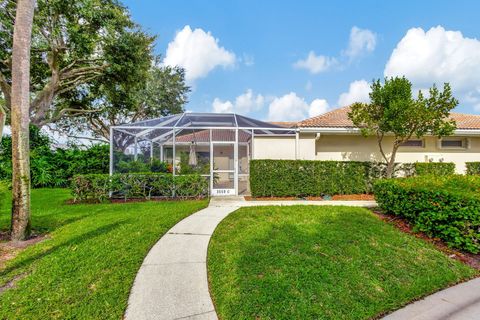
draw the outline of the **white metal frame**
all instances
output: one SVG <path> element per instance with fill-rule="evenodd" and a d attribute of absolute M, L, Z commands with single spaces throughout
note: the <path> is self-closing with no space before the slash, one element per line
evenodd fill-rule
<path fill-rule="evenodd" d="M 147 140 L 151 145 L 150 155 L 152 156 L 154 142 L 160 146 L 160 159 L 164 161 L 165 157 L 164 146 L 172 146 L 173 175 L 177 175 L 176 162 L 176 145 L 185 145 L 184 143 L 176 142 L 177 135 L 183 130 L 209 130 L 210 141 L 204 144 L 210 146 L 210 192 L 214 195 L 219 195 L 214 189 L 213 180 L 214 174 L 224 172 L 233 173 L 234 177 L 234 190 L 227 194 L 239 195 L 239 176 L 248 176 L 248 174 L 239 174 L 239 144 L 243 145 L 247 144 L 247 153 L 248 161 L 253 160 L 254 142 L 255 135 L 263 135 L 274 136 L 278 135 L 285 136 L 295 136 L 296 133 L 294 128 L 250 127 L 239 127 L 236 116 L 234 113 L 235 127 L 231 126 L 177 126 L 186 114 L 184 114 L 179 117 L 168 120 L 168 124 L 172 123 L 176 120 L 174 124 L 170 126 L 153 125 L 151 126 L 141 126 L 123 125 L 110 127 L 110 174 L 113 174 L 114 168 L 113 162 L 114 146 L 113 141 L 114 129 L 123 133 L 131 135 L 134 139 L 134 158 L 138 159 L 139 142 Z M 234 161 L 234 170 L 215 170 L 213 162 L 213 153 L 214 145 L 233 145 L 234 153 L 233 157 Z M 212 130 L 231 130 L 235 132 L 235 137 L 234 141 L 212 141 Z M 152 139 L 142 139 L 140 135 L 145 134 L 157 129 L 168 131 Z M 240 129 L 252 135 L 249 143 L 239 142 L 239 133 Z M 129 129 L 142 130 L 137 133 L 128 132 Z M 282 134 L 275 133 L 272 131 L 282 132 Z M 262 130 L 265 134 L 257 132 Z"/>

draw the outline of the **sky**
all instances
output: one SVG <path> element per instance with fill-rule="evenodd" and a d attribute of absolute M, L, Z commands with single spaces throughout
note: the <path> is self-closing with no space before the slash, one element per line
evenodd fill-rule
<path fill-rule="evenodd" d="M 441 87 L 445 81 L 451 84 L 454 95 L 460 102 L 456 112 L 480 113 L 480 43 L 477 39 L 480 35 L 480 1 L 310 1 L 246 1 L 124 0 L 123 4 L 129 8 L 133 19 L 147 32 L 157 36 L 155 51 L 162 56 L 162 63 L 166 65 L 179 65 L 185 69 L 187 84 L 192 87 L 185 110 L 199 112 L 234 112 L 266 121 L 298 121 L 355 102 L 368 102 L 369 84 L 374 79 L 382 79 L 387 76 L 405 76 L 412 81 L 415 90 L 426 90 L 434 84 Z"/>

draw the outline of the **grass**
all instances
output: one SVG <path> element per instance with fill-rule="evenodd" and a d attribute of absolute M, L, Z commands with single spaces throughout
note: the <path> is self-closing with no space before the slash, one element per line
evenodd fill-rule
<path fill-rule="evenodd" d="M 136 273 L 143 259 L 152 245 L 170 228 L 183 218 L 207 205 L 207 201 L 159 202 L 116 204 L 65 205 L 64 201 L 70 197 L 68 189 L 41 189 L 32 191 L 32 215 L 33 229 L 38 232 L 49 233 L 49 239 L 29 247 L 8 263 L 4 269 L 0 271 L 0 287 L 20 274 L 21 278 L 15 287 L 0 294 L 0 319 L 121 319 L 127 304 L 128 295 Z M 0 216 L 0 230 L 8 229 L 10 217 L 8 208 L 3 209 Z"/>
<path fill-rule="evenodd" d="M 424 241 L 403 233 L 380 220 L 366 209 L 350 207 L 323 207 L 294 206 L 290 207 L 258 207 L 242 208 L 228 216 L 217 228 L 210 243 L 208 258 L 208 270 L 211 293 L 219 316 L 222 320 L 233 319 L 368 319 L 396 309 L 418 298 L 478 274 L 474 269 L 449 258 Z"/>

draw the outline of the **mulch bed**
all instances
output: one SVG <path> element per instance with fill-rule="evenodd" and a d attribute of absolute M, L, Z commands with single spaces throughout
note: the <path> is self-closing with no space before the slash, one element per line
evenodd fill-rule
<path fill-rule="evenodd" d="M 151 199 L 139 198 L 131 198 L 127 199 L 121 198 L 113 198 L 109 199 L 104 203 L 134 203 L 152 201 L 168 201 L 191 200 L 201 200 L 207 198 L 205 197 L 174 197 L 176 198 L 168 197 L 152 197 Z M 74 199 L 69 199 L 65 201 L 65 204 L 69 205 L 86 204 L 97 204 L 100 202 L 99 201 L 91 199 L 86 201 L 81 201 L 75 202 Z"/>
<path fill-rule="evenodd" d="M 322 197 L 318 196 L 318 197 L 311 196 L 303 198 L 291 197 L 260 197 L 244 196 L 245 200 L 250 201 L 274 201 L 297 200 L 321 201 L 327 200 Z M 371 194 L 349 194 L 347 195 L 335 195 L 331 197 L 331 200 L 336 201 L 356 201 L 361 200 L 365 201 L 365 200 L 369 201 L 374 200 L 374 196 Z"/>
<path fill-rule="evenodd" d="M 0 270 L 4 268 L 6 262 L 14 258 L 23 250 L 29 246 L 37 243 L 49 237 L 48 236 L 35 234 L 28 239 L 24 241 L 9 241 L 9 232 L 0 232 Z"/>
<path fill-rule="evenodd" d="M 407 233 L 423 240 L 431 243 L 436 246 L 439 250 L 443 252 L 451 258 L 458 260 L 480 271 L 480 254 L 474 254 L 460 251 L 449 248 L 444 242 L 437 238 L 432 238 L 428 236 L 421 232 L 414 232 L 412 226 L 404 219 L 400 217 L 393 215 L 386 214 L 382 212 L 377 209 L 373 209 L 372 212 L 376 215 L 382 220 L 388 223 L 393 225 L 397 228 L 403 232 Z"/>

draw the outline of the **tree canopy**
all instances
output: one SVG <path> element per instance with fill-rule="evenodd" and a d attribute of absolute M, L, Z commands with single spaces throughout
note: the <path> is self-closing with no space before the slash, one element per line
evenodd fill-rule
<path fill-rule="evenodd" d="M 371 84 L 370 103 L 354 103 L 349 113 L 349 117 L 365 136 L 376 136 L 380 152 L 387 164 L 387 177 L 392 176 L 396 153 L 401 145 L 413 137 L 421 137 L 427 134 L 440 137 L 452 134 L 456 127 L 455 121 L 449 118 L 450 111 L 458 105 L 458 101 L 453 97 L 449 83 L 445 83 L 441 91 L 434 85 L 430 88 L 427 97 L 420 90 L 416 99 L 412 93 L 412 83 L 404 77 L 395 77 L 393 78 L 386 78 L 383 84 L 378 79 Z M 392 135 L 394 139 L 389 154 L 384 149 L 383 141 L 386 135 Z"/>
<path fill-rule="evenodd" d="M 130 90 L 134 90 L 141 86 L 152 62 L 152 47 L 155 38 L 146 34 L 131 20 L 128 12 L 117 0 L 38 0 L 33 25 L 31 60 L 31 100 L 30 113 L 31 123 L 39 127 L 48 124 L 57 122 L 66 117 L 77 116 L 96 111 L 76 103 L 79 97 L 86 95 L 97 86 L 121 87 Z M 7 111 L 11 109 L 11 62 L 13 29 L 15 21 L 16 0 L 0 0 L 0 84 Z"/>

